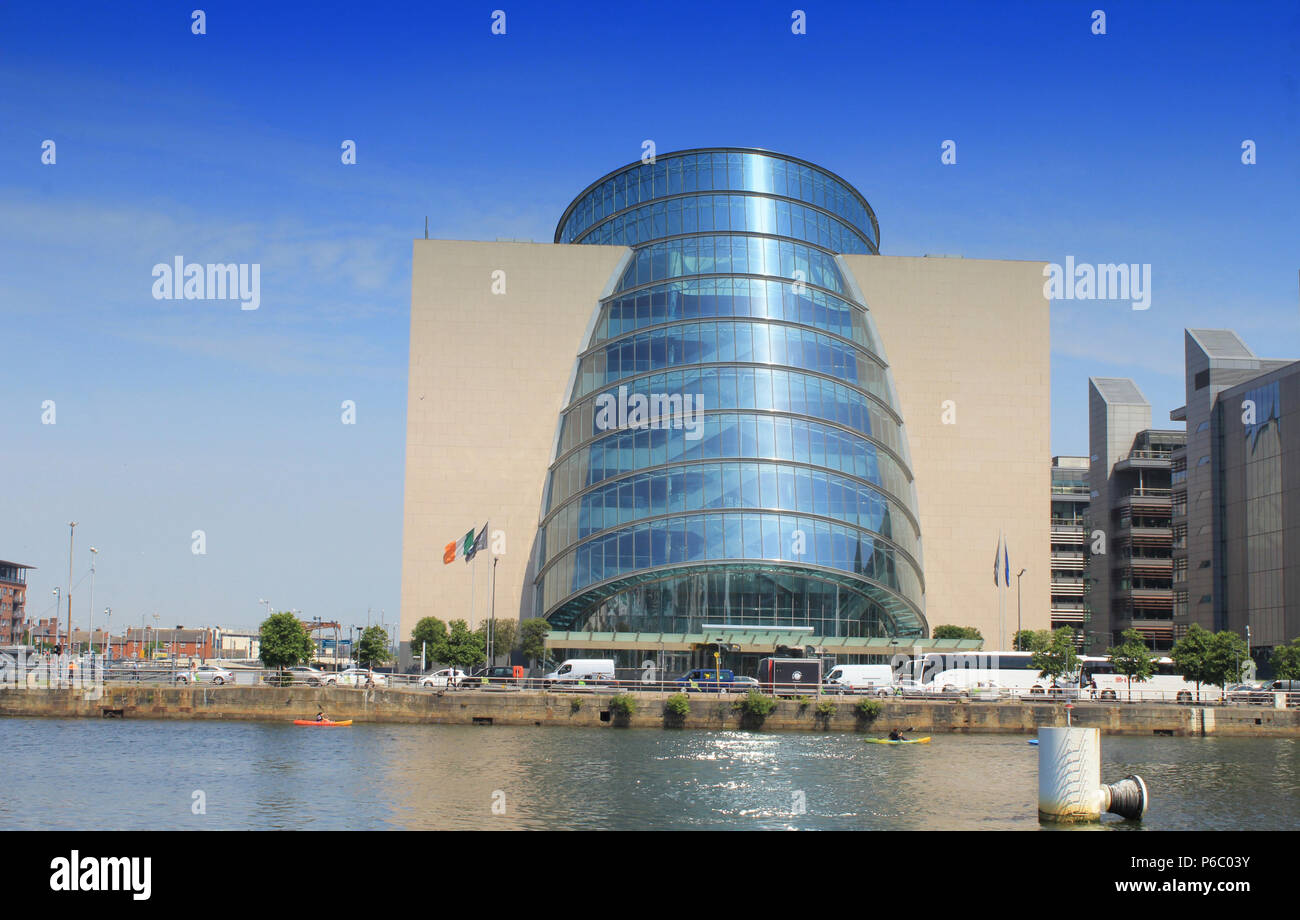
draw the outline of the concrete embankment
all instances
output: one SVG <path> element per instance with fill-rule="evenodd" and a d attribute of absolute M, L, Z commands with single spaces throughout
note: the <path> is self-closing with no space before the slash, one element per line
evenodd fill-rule
<path fill-rule="evenodd" d="M 289 721 L 312 718 L 322 708 L 331 719 L 357 722 L 608 727 L 730 729 L 749 727 L 773 731 L 851 731 L 877 733 L 908 727 L 915 733 L 1033 733 L 1040 727 L 1066 725 L 1066 710 L 1060 702 L 881 700 L 874 719 L 859 714 L 856 699 L 798 701 L 784 699 L 761 721 L 748 719 L 734 707 L 739 697 L 691 694 L 689 714 L 677 721 L 665 714 L 666 693 L 634 693 L 635 711 L 628 719 L 611 710 L 612 694 L 527 691 L 435 691 L 292 687 L 153 687 L 109 684 L 98 694 L 81 690 L 0 689 L 0 716 Z M 1100 728 L 1105 734 L 1262 737 L 1300 736 L 1300 711 L 1250 706 L 1215 706 L 1085 702 L 1072 709 L 1073 725 Z"/>

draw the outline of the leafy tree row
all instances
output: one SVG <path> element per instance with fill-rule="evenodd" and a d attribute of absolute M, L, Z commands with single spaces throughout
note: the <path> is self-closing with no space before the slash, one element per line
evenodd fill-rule
<path fill-rule="evenodd" d="M 270 616 L 260 625 L 260 659 L 266 667 L 280 669 L 311 661 L 315 653 L 315 644 L 308 630 L 291 611 L 281 611 Z M 389 638 L 385 629 L 378 626 L 370 626 L 363 631 L 358 643 L 355 656 L 359 662 L 368 667 L 389 662 L 392 657 L 389 647 Z"/>

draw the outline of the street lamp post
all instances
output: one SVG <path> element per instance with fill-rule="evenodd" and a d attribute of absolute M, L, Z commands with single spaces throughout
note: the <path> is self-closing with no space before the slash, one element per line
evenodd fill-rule
<path fill-rule="evenodd" d="M 72 629 L 71 625 L 72 607 L 72 582 L 73 560 L 73 552 L 75 529 L 77 522 L 69 522 L 70 530 L 69 564 L 68 583 L 68 592 L 67 596 L 68 606 L 67 637 L 67 641 L 70 648 L 72 641 Z M 57 619 L 57 609 L 56 611 L 56 621 Z"/>
<path fill-rule="evenodd" d="M 106 619 L 106 631 L 104 653 L 111 658 L 111 606 L 107 606 L 104 611 Z"/>
<path fill-rule="evenodd" d="M 89 595 L 88 630 L 88 637 L 90 648 L 90 654 L 93 660 L 94 651 L 93 630 L 93 591 L 95 571 L 95 557 L 99 551 L 93 546 L 89 548 L 91 555 L 91 579 Z"/>
<path fill-rule="evenodd" d="M 1021 577 L 1026 573 L 1027 569 L 1023 567 L 1017 575 L 1017 634 L 1022 630 L 1021 607 Z"/>
<path fill-rule="evenodd" d="M 53 642 L 53 646 L 57 648 L 58 644 L 58 634 L 59 636 L 58 626 L 59 612 L 61 600 L 61 587 L 57 586 L 52 590 L 52 595 L 56 597 L 55 606 L 54 631 Z"/>

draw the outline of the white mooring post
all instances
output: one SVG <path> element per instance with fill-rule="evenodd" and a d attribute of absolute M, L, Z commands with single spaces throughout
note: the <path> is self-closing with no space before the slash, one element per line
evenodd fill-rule
<path fill-rule="evenodd" d="M 1100 730 L 1095 728 L 1058 727 L 1039 729 L 1039 820 L 1066 822 L 1098 821 L 1104 811 L 1140 820 L 1147 810 L 1148 798 L 1146 786 L 1140 777 L 1133 775 L 1116 783 L 1105 785 L 1101 783 Z"/>

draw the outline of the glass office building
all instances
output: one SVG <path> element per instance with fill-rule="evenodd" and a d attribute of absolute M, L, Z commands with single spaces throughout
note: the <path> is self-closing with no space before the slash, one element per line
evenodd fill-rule
<path fill-rule="evenodd" d="M 819 636 L 926 636 L 921 541 L 907 440 L 891 376 L 872 318 L 836 254 L 877 254 L 879 226 L 863 195 L 832 173 L 795 158 L 745 148 L 681 151 L 624 167 L 597 181 L 574 200 L 558 223 L 556 243 L 625 245 L 633 252 L 610 296 L 602 300 L 559 423 L 544 494 L 536 560 L 536 606 L 558 630 L 694 633 L 713 625 L 743 628 L 797 627 Z"/>

